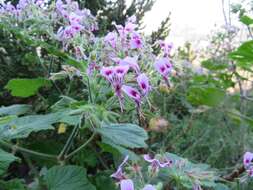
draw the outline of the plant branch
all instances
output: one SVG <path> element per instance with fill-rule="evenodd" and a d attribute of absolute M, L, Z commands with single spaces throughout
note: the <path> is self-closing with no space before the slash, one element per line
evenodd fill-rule
<path fill-rule="evenodd" d="M 92 94 L 91 90 L 90 81 L 88 77 L 87 80 L 88 90 L 90 102 L 93 103 Z"/>
<path fill-rule="evenodd" d="M 94 138 L 96 134 L 95 131 L 90 138 L 83 144 L 72 152 L 64 157 L 64 159 L 68 159 L 72 157 L 74 155 L 80 151 L 90 143 Z"/>
<path fill-rule="evenodd" d="M 19 147 L 19 146 L 8 143 L 2 140 L 0 140 L 0 145 L 1 145 L 9 149 L 15 150 L 21 152 L 26 153 L 31 155 L 36 156 L 47 159 L 55 159 L 56 161 L 57 157 L 56 155 L 47 154 L 31 150 L 21 147 Z"/>
<path fill-rule="evenodd" d="M 228 181 L 232 181 L 236 178 L 240 176 L 245 170 L 244 166 L 240 166 L 239 168 L 235 169 L 232 173 L 222 177 L 224 179 Z"/>
<path fill-rule="evenodd" d="M 82 126 L 83 114 L 80 119 L 79 125 L 78 123 L 73 129 L 69 137 L 64 146 L 62 150 L 58 156 L 59 161 L 60 160 L 63 160 L 64 159 L 64 155 L 67 154 L 68 151 L 70 146 L 71 145 L 74 138 L 75 137 L 80 126 Z"/>

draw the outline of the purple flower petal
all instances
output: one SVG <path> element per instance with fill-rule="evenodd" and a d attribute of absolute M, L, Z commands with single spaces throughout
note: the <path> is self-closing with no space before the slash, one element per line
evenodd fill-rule
<path fill-rule="evenodd" d="M 253 167 L 252 166 L 247 170 L 248 176 L 253 177 Z"/>
<path fill-rule="evenodd" d="M 128 56 L 126 57 L 118 63 L 121 65 L 127 65 L 137 73 L 137 74 L 140 73 L 140 69 L 138 63 L 137 64 L 138 58 L 139 57 L 130 57 Z"/>
<path fill-rule="evenodd" d="M 137 20 L 135 15 L 133 15 L 127 19 L 127 21 L 132 23 L 136 23 L 136 19 Z"/>
<path fill-rule="evenodd" d="M 132 49 L 138 49 L 142 48 L 142 41 L 141 37 L 137 32 L 133 32 L 131 36 L 130 43 L 131 50 Z"/>
<path fill-rule="evenodd" d="M 153 172 L 155 172 L 160 168 L 162 168 L 170 166 L 172 164 L 171 160 L 166 159 L 163 161 L 159 161 L 158 159 L 152 158 L 147 154 L 146 154 L 142 157 L 144 157 L 144 161 L 145 160 L 150 163 L 151 163 L 151 165 Z"/>
<path fill-rule="evenodd" d="M 124 164 L 127 163 L 127 162 L 129 158 L 128 154 L 127 157 L 126 155 L 123 161 L 119 166 L 119 167 L 123 167 Z"/>
<path fill-rule="evenodd" d="M 149 78 L 144 74 L 140 74 L 137 78 L 137 82 L 140 87 L 140 88 L 145 96 L 146 95 L 148 94 L 148 93 L 151 89 L 151 87 L 149 83 Z"/>
<path fill-rule="evenodd" d="M 152 159 L 148 154 L 144 154 L 146 155 L 143 155 L 144 160 L 151 163 L 155 160 L 157 159 Z"/>
<path fill-rule="evenodd" d="M 117 38 L 117 34 L 114 32 L 110 32 L 105 36 L 104 41 L 109 44 L 114 48 L 116 47 Z"/>
<path fill-rule="evenodd" d="M 136 102 L 137 106 L 139 106 L 141 101 L 141 96 L 138 90 L 130 86 L 124 85 L 122 87 L 123 92 L 124 92 L 131 98 Z"/>
<path fill-rule="evenodd" d="M 165 56 L 168 56 L 170 53 L 173 46 L 173 44 L 171 43 L 167 43 L 164 41 L 161 40 L 157 42 L 159 43 L 161 48 L 163 51 Z"/>
<path fill-rule="evenodd" d="M 126 66 L 122 65 L 124 66 L 115 66 L 114 69 L 115 74 L 119 77 L 122 77 L 122 79 L 125 75 L 125 73 L 126 75 L 129 69 L 129 66 L 125 65 Z"/>
<path fill-rule="evenodd" d="M 105 77 L 108 81 L 111 81 L 114 73 L 114 71 L 113 67 L 102 67 L 101 72 L 100 70 L 101 75 Z"/>
<path fill-rule="evenodd" d="M 118 167 L 117 171 L 110 176 L 110 177 L 114 178 L 118 180 L 120 180 L 124 179 L 124 175 L 121 167 Z"/>
<path fill-rule="evenodd" d="M 121 180 L 125 178 L 123 172 L 122 168 L 124 165 L 128 160 L 129 156 L 126 156 L 123 161 L 118 167 L 116 172 L 111 175 L 111 177 L 115 178 L 116 179 Z"/>
<path fill-rule="evenodd" d="M 125 27 L 124 30 L 129 33 L 133 32 L 137 26 L 137 25 L 131 22 L 128 22 Z"/>
<path fill-rule="evenodd" d="M 132 180 L 128 179 L 124 180 L 121 180 L 120 185 L 121 190 L 134 190 L 134 185 Z"/>
<path fill-rule="evenodd" d="M 145 190 L 156 190 L 154 186 L 149 184 L 148 185 L 144 185 L 146 186 L 142 189 Z"/>
<path fill-rule="evenodd" d="M 167 78 L 169 73 L 170 73 L 172 69 L 172 65 L 169 60 L 168 58 L 161 58 L 159 59 L 155 62 L 154 66 L 158 73 L 159 72 L 163 77 Z"/>
<path fill-rule="evenodd" d="M 253 153 L 249 152 L 247 152 L 244 154 L 243 163 L 245 167 L 246 167 L 250 165 L 253 159 Z"/>

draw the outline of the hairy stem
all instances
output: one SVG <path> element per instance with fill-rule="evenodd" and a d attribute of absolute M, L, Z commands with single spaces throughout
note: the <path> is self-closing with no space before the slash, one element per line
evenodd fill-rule
<path fill-rule="evenodd" d="M 90 143 L 94 138 L 96 134 L 97 133 L 93 133 L 91 137 L 83 144 L 72 152 L 64 157 L 64 159 L 68 159 L 72 157 L 74 155 L 80 151 Z"/>
<path fill-rule="evenodd" d="M 82 126 L 83 116 L 83 114 L 80 119 L 79 125 L 78 123 L 73 129 L 69 137 L 64 146 L 62 150 L 58 156 L 59 161 L 60 160 L 63 160 L 64 159 L 64 155 L 67 154 L 72 143 L 72 142 L 77 134 L 79 127 Z"/>
<path fill-rule="evenodd" d="M 31 150 L 21 147 L 19 147 L 19 146 L 8 143 L 2 140 L 0 140 L 0 145 L 1 145 L 9 149 L 10 149 L 21 152 L 26 153 L 31 155 L 40 157 L 46 159 L 52 159 L 56 160 L 57 158 L 57 156 L 55 155 L 48 154 L 35 151 Z"/>
<path fill-rule="evenodd" d="M 88 91 L 89 95 L 90 102 L 93 103 L 93 101 L 91 89 L 90 82 L 89 78 L 87 78 Z"/>

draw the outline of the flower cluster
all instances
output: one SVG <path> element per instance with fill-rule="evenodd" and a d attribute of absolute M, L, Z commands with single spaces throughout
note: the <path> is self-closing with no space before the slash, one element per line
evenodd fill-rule
<path fill-rule="evenodd" d="M 104 39 L 105 43 L 113 48 L 118 48 L 120 47 L 127 51 L 127 49 L 139 49 L 143 47 L 143 40 L 141 36 L 135 29 L 137 28 L 136 22 L 136 18 L 137 17 L 133 16 L 129 18 L 125 24 L 125 26 L 119 25 L 115 25 L 117 32 L 116 31 L 110 32 L 106 35 Z"/>
<path fill-rule="evenodd" d="M 18 18 L 22 19 L 21 16 L 22 16 L 22 12 L 25 11 L 26 8 L 32 5 L 32 6 L 36 6 L 40 8 L 44 7 L 45 5 L 45 1 L 43 0 L 20 0 L 15 7 L 11 2 L 6 2 L 0 3 L 0 14 L 6 15 L 10 15 L 16 17 L 14 18 Z"/>
<path fill-rule="evenodd" d="M 61 41 L 65 42 L 65 43 L 70 39 L 74 38 L 77 34 L 80 34 L 80 32 L 87 32 L 97 30 L 97 24 L 94 22 L 88 22 L 96 19 L 93 17 L 88 9 L 80 9 L 78 3 L 74 1 L 68 0 L 66 0 L 66 3 L 63 3 L 62 0 L 57 0 L 56 3 L 56 8 L 58 15 L 63 21 L 66 24 L 58 29 L 57 36 L 57 38 Z"/>
<path fill-rule="evenodd" d="M 142 72 L 139 64 L 140 60 L 140 54 L 139 52 L 143 46 L 144 42 L 140 34 L 136 30 L 136 18 L 133 16 L 128 19 L 124 26 L 115 24 L 117 31 L 109 32 L 104 38 L 104 45 L 106 50 L 106 57 L 110 59 L 107 63 L 104 59 L 103 61 L 103 65 L 101 68 L 101 75 L 108 81 L 109 81 L 114 90 L 115 94 L 118 98 L 120 103 L 121 110 L 123 111 L 123 93 L 124 93 L 135 102 L 137 108 L 139 109 L 141 104 L 142 98 L 146 97 L 151 90 L 151 87 L 148 76 Z M 135 84 L 131 85 L 127 84 L 125 77 L 127 73 L 133 73 Z"/>
<path fill-rule="evenodd" d="M 49 34 L 49 38 L 54 40 L 56 39 L 63 43 L 64 48 L 66 51 L 70 44 L 76 44 L 73 47 L 76 57 L 84 57 L 83 49 L 82 45 L 89 43 L 83 40 L 89 41 L 94 38 L 93 31 L 98 29 L 95 17 L 91 14 L 90 10 L 86 9 L 80 9 L 78 4 L 76 1 L 68 0 L 64 1 L 60 0 L 49 4 L 48 0 L 19 0 L 16 6 L 11 3 L 12 2 L 0 3 L 0 21 L 10 20 L 13 22 L 7 22 L 13 26 L 17 26 L 30 36 L 29 31 L 33 32 L 32 27 L 31 20 L 39 20 L 41 25 L 35 25 L 36 29 L 42 30 L 42 34 Z M 81 42 L 76 43 L 75 39 L 79 36 L 82 38 Z M 34 36 L 34 31 L 31 35 Z M 30 24 L 26 24 L 27 21 Z"/>
<path fill-rule="evenodd" d="M 247 172 L 250 177 L 253 177 L 253 161 L 252 163 L 253 159 L 253 153 L 249 152 L 247 152 L 244 154 L 243 163 L 245 168 Z"/>
<path fill-rule="evenodd" d="M 155 66 L 154 64 L 156 70 L 161 74 L 165 82 L 168 86 L 170 86 L 169 83 L 168 76 L 170 73 L 172 69 L 172 65 L 169 59 L 165 57 L 159 59 L 155 62 Z"/>
<path fill-rule="evenodd" d="M 172 49 L 173 45 L 172 43 L 168 43 L 164 41 L 160 40 L 158 42 L 162 51 L 163 51 L 163 56 L 165 57 L 169 57 Z"/>
<path fill-rule="evenodd" d="M 110 176 L 112 177 L 118 181 L 119 181 L 120 185 L 120 189 L 123 190 L 133 190 L 135 189 L 134 186 L 133 180 L 127 178 L 124 172 L 123 171 L 123 167 L 127 162 L 128 160 L 128 156 L 126 156 L 122 163 L 119 165 L 117 171 Z M 147 184 L 147 186 L 146 184 L 142 190 L 155 190 L 155 187 L 153 185 L 149 184 Z"/>
<path fill-rule="evenodd" d="M 170 53 L 172 48 L 172 44 L 171 43 L 167 43 L 163 41 L 159 41 L 160 47 L 163 52 L 163 56 L 162 57 L 157 59 L 155 62 L 154 66 L 157 72 L 161 74 L 161 75 L 168 87 L 170 86 L 169 82 L 168 77 L 172 70 L 172 64 L 170 58 Z"/>
<path fill-rule="evenodd" d="M 166 157 L 160 158 L 162 159 L 151 158 L 150 155 L 146 154 L 145 156 L 144 154 L 144 160 L 145 160 L 150 163 L 151 163 L 151 169 L 152 173 L 156 173 L 159 169 L 160 168 L 170 167 L 172 164 L 172 160 L 171 160 Z"/>
<path fill-rule="evenodd" d="M 118 98 L 120 103 L 121 109 L 123 112 L 123 99 L 122 92 L 123 92 L 128 95 L 131 99 L 133 99 L 136 104 L 137 108 L 139 108 L 141 103 L 141 98 L 147 95 L 151 88 L 150 86 L 148 77 L 143 73 L 139 74 L 136 78 L 136 80 L 138 84 L 141 91 L 141 92 L 137 89 L 131 86 L 127 85 L 124 84 L 124 78 L 125 76 L 128 72 L 131 67 L 131 64 L 120 64 L 116 66 L 103 67 L 101 70 L 101 75 L 103 76 L 109 81 L 113 88 L 115 92 L 115 94 Z"/>
<path fill-rule="evenodd" d="M 115 179 L 119 185 L 121 190 L 132 190 L 136 189 L 141 190 L 151 190 L 162 189 L 163 184 L 159 183 L 154 184 L 154 181 L 159 178 L 159 176 L 165 175 L 169 179 L 174 179 L 179 177 L 177 176 L 182 176 L 182 182 L 186 181 L 190 182 L 193 190 L 201 190 L 205 183 L 209 182 L 213 183 L 216 179 L 215 172 L 208 168 L 204 169 L 202 164 L 194 164 L 185 159 L 173 154 L 167 153 L 163 155 L 159 154 L 152 156 L 148 154 L 143 155 L 143 159 L 149 164 L 144 164 L 142 167 L 136 163 L 132 165 L 128 164 L 129 165 L 125 169 L 128 172 L 124 172 L 124 168 L 128 160 L 128 155 L 124 160 L 118 167 L 115 173 L 110 176 Z M 189 184 L 187 184 L 187 188 L 189 188 Z"/>

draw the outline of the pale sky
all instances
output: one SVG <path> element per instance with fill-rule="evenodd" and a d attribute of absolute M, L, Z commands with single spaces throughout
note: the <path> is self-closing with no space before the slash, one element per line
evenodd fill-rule
<path fill-rule="evenodd" d="M 225 23 L 222 11 L 222 0 L 157 0 L 153 7 L 151 11 L 146 14 L 144 18 L 144 23 L 146 27 L 144 31 L 148 34 L 153 30 L 157 28 L 162 20 L 171 12 L 171 21 L 172 25 L 171 28 L 171 32 L 167 40 L 173 42 L 177 45 L 181 45 L 184 41 L 197 41 L 207 37 L 211 30 L 215 29 L 215 25 L 220 26 Z M 239 0 L 229 0 L 232 2 L 239 2 Z M 126 1 L 131 2 L 131 0 Z"/>

